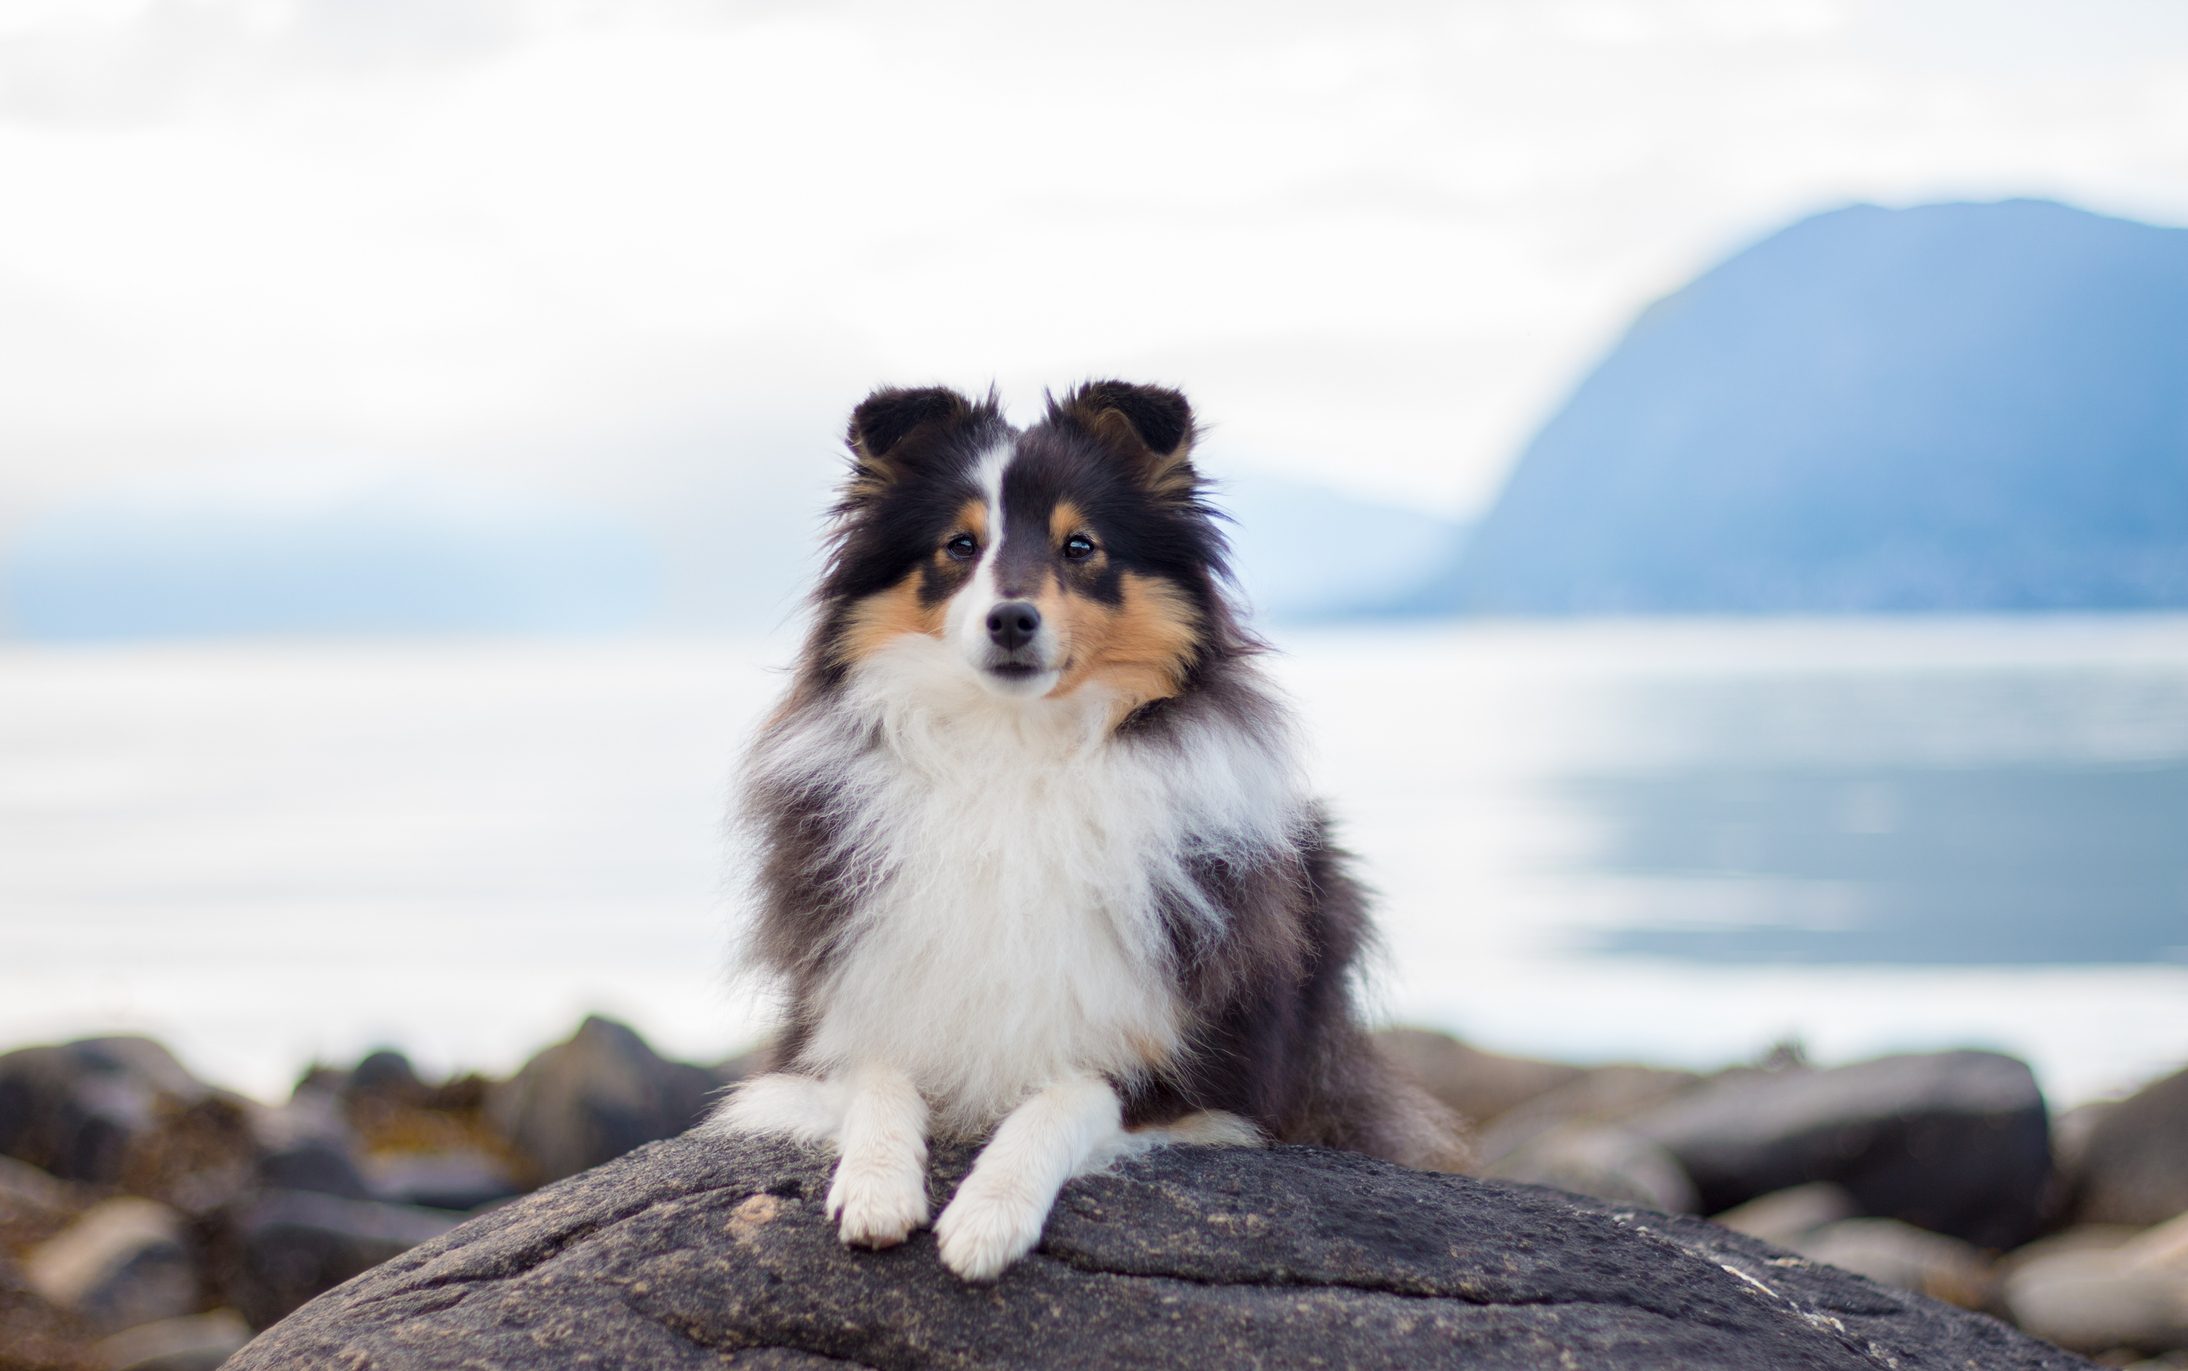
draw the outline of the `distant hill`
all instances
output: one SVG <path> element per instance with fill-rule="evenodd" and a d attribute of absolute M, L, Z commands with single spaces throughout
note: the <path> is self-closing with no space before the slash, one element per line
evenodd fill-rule
<path fill-rule="evenodd" d="M 2188 607 L 2188 230 L 2148 226 L 2033 200 L 1892 210 L 1860 205 L 1809 218 L 1740 253 L 1642 314 L 1525 450 L 1500 497 L 1466 544 L 1403 608 L 1520 614 L 1967 611 Z"/>
<path fill-rule="evenodd" d="M 1257 612 L 1276 622 L 1326 621 L 1372 614 L 1420 584 L 1464 537 L 1464 527 L 1449 517 L 1348 494 L 1327 487 L 1274 475 L 1257 474 L 1221 481 L 1215 500 L 1233 520 L 1227 528 L 1242 589 Z"/>

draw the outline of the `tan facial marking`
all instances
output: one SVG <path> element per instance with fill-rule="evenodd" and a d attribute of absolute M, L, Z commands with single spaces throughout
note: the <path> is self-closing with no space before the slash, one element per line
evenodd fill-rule
<path fill-rule="evenodd" d="M 846 663 L 861 661 L 905 633 L 941 637 L 944 626 L 944 604 L 926 605 L 920 599 L 921 572 L 917 569 L 889 588 L 864 598 L 854 607 L 838 641 L 838 656 Z"/>
<path fill-rule="evenodd" d="M 1040 604 L 1045 620 L 1055 613 L 1066 670 L 1051 695 L 1063 696 L 1094 680 L 1116 693 L 1120 718 L 1148 702 L 1176 694 L 1198 639 L 1199 617 L 1187 596 L 1169 581 L 1128 572 L 1122 578 L 1122 602 L 1115 606 L 1057 592 L 1053 612 L 1048 602 Z"/>
<path fill-rule="evenodd" d="M 960 510 L 959 523 L 961 531 L 971 534 L 977 543 L 984 549 L 989 545 L 988 530 L 989 511 L 985 501 L 975 499 L 966 501 Z"/>
<path fill-rule="evenodd" d="M 1053 508 L 1050 520 L 1051 546 L 1060 550 L 1066 539 L 1075 533 L 1089 533 L 1088 525 L 1081 510 L 1073 503 L 1067 500 L 1058 502 Z M 1103 556 L 1097 543 L 1097 550 L 1092 561 Z"/>
<path fill-rule="evenodd" d="M 924 576 L 924 568 L 916 568 L 903 579 L 887 589 L 865 598 L 853 609 L 837 644 L 837 658 L 844 663 L 859 661 L 902 635 L 915 633 L 940 638 L 946 631 L 947 597 L 932 605 L 922 603 L 920 592 Z M 987 544 L 988 510 L 984 500 L 966 500 L 954 525 L 941 544 L 930 555 L 929 561 L 946 574 L 966 575 L 972 563 L 955 561 L 946 551 L 946 541 L 960 533 L 970 534 L 984 549 Z"/>

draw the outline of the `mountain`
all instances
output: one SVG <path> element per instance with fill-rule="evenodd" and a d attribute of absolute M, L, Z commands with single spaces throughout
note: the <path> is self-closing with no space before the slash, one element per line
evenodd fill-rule
<path fill-rule="evenodd" d="M 1966 611 L 2188 607 L 2188 231 L 2112 219 L 2046 201 L 1889 208 L 1854 206 L 1808 218 L 1745 250 L 1644 312 L 1526 448 L 1500 497 L 1447 568 L 1407 600 L 1409 609 L 1520 614 Z"/>
<path fill-rule="evenodd" d="M 1464 527 L 1449 517 L 1351 495 L 1320 485 L 1265 473 L 1222 480 L 1215 501 L 1231 517 L 1228 533 L 1241 586 L 1257 614 L 1278 622 L 1326 621 L 1373 614 L 1429 576 L 1464 536 Z"/>
<path fill-rule="evenodd" d="M 49 641 L 297 635 L 311 636 L 609 632 L 643 623 L 658 595 L 659 558 L 638 527 L 600 511 L 506 490 L 396 477 L 346 490 L 264 492 L 166 487 L 87 498 L 44 511 L 0 546 L 0 634 Z"/>

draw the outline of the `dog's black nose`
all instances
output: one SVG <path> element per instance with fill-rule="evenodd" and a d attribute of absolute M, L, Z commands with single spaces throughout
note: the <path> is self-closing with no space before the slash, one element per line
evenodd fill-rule
<path fill-rule="evenodd" d="M 997 603 L 987 617 L 986 624 L 992 643 L 1007 651 L 1014 651 L 1031 642 L 1040 625 L 1040 614 L 1031 601 L 1013 600 Z"/>

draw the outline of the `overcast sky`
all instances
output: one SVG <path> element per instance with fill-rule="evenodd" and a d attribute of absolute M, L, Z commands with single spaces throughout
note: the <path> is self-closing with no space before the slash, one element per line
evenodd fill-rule
<path fill-rule="evenodd" d="M 877 381 L 999 383 L 1022 416 L 1043 387 L 1099 371 L 1180 384 L 1216 424 L 1211 457 L 1462 512 L 1488 498 L 1517 445 L 1638 308 L 1736 247 L 1800 215 L 1846 202 L 2041 195 L 2160 222 L 2188 222 L 2188 6 L 2171 0 L 2011 4 L 1988 0 L 1509 0 L 1469 4 L 968 6 L 586 0 L 0 0 L 0 523 L 87 490 L 304 484 L 424 467 L 579 490 L 667 478 L 683 463 L 762 474 L 825 459 L 847 407 Z"/>

